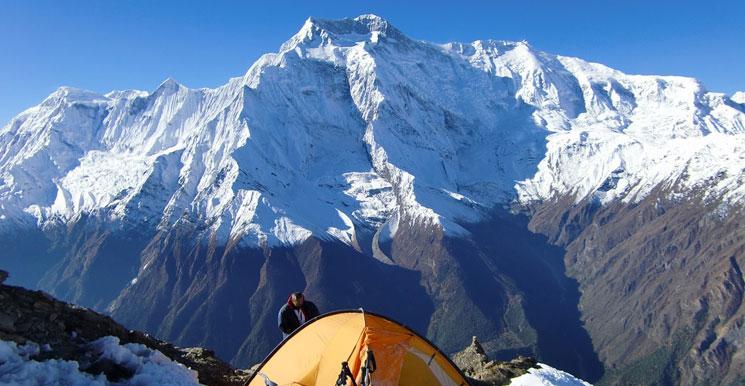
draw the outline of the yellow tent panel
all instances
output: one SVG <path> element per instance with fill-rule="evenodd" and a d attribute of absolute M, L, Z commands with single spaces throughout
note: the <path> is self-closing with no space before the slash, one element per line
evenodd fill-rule
<path fill-rule="evenodd" d="M 335 386 L 339 377 L 343 362 L 347 362 L 350 371 L 357 385 L 361 385 L 364 364 L 369 363 L 368 357 L 373 358 L 377 366 L 371 374 L 371 386 L 438 386 L 464 386 L 468 384 L 462 372 L 441 352 L 427 340 L 406 327 L 382 316 L 357 310 L 336 312 L 322 315 L 305 324 L 282 342 L 265 360 L 248 383 L 249 386 L 267 386 L 265 378 L 280 386 Z M 346 385 L 352 385 L 352 381 L 348 379 Z"/>

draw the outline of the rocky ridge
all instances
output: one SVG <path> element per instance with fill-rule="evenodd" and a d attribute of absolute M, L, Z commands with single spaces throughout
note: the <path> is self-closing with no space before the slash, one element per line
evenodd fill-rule
<path fill-rule="evenodd" d="M 464 373 L 468 377 L 472 386 L 499 386 L 509 384 L 511 379 L 528 373 L 528 370 L 532 368 L 539 368 L 538 362 L 534 358 L 519 356 L 515 359 L 507 362 L 503 361 L 490 360 L 477 338 L 474 335 L 471 345 L 467 347 L 453 356 L 453 361 Z"/>
<path fill-rule="evenodd" d="M 231 386 L 244 384 L 250 374 L 246 371 L 234 369 L 229 365 L 216 357 L 213 351 L 198 347 L 184 348 L 178 347 L 138 331 L 128 330 L 109 317 L 91 310 L 59 301 L 42 291 L 33 291 L 18 287 L 5 285 L 0 281 L 0 340 L 15 342 L 20 345 L 32 342 L 46 346 L 33 359 L 39 361 L 54 359 L 77 361 L 80 365 L 82 371 L 94 374 L 105 374 L 109 381 L 117 381 L 129 375 L 127 370 L 105 359 L 90 357 L 89 344 L 97 339 L 108 336 L 114 336 L 122 343 L 139 343 L 151 349 L 159 351 L 172 360 L 198 372 L 200 383 L 218 386 Z M 0 279 L 8 278 L 8 274 L 4 271 L 0 271 Z"/>

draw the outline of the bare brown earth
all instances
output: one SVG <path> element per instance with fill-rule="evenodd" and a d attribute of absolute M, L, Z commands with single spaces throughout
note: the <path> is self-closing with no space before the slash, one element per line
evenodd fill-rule
<path fill-rule="evenodd" d="M 672 384 L 697 385 L 742 384 L 745 380 L 745 356 L 740 348 L 745 340 L 745 310 L 742 306 L 745 287 L 741 267 L 745 260 L 745 229 L 742 210 L 736 206 L 723 210 L 722 202 L 697 199 L 672 199 L 669 191 L 658 191 L 636 204 L 618 203 L 605 207 L 586 201 L 575 205 L 568 199 L 541 206 L 532 214 L 530 229 L 548 235 L 551 241 L 566 248 L 565 260 L 568 274 L 579 282 L 582 295 L 579 304 L 583 320 L 600 358 L 607 370 L 602 383 L 616 385 L 645 384 Z"/>

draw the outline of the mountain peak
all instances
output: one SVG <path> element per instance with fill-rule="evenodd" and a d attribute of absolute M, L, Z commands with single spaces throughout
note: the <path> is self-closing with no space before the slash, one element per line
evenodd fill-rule
<path fill-rule="evenodd" d="M 381 17 L 373 14 L 365 14 L 352 18 L 347 18 L 335 20 L 324 19 L 320 19 L 312 17 L 308 18 L 303 28 L 310 27 L 315 27 L 315 28 L 337 36 L 350 35 L 363 35 L 375 32 L 383 33 L 398 32 L 388 21 Z"/>
<path fill-rule="evenodd" d="M 159 91 L 165 91 L 172 92 L 178 90 L 182 85 L 172 78 L 168 77 L 160 84 L 156 90 L 156 92 Z"/>
<path fill-rule="evenodd" d="M 310 16 L 295 36 L 282 45 L 281 51 L 288 51 L 304 45 L 329 44 L 340 46 L 350 46 L 360 42 L 368 41 L 376 44 L 381 37 L 399 40 L 406 37 L 382 17 L 372 14 L 364 14 L 353 18 L 348 18 L 336 20 L 321 19 Z"/>

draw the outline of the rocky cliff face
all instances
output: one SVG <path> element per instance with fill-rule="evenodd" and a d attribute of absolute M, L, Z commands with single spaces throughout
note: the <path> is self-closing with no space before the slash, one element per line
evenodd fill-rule
<path fill-rule="evenodd" d="M 690 78 L 628 75 L 595 63 L 541 52 L 524 42 L 482 41 L 438 45 L 414 40 L 375 15 L 337 21 L 310 20 L 274 54 L 265 55 L 241 76 L 216 89 L 190 89 L 169 79 L 151 92 L 128 90 L 103 95 L 65 87 L 0 129 L 0 240 L 3 266 L 14 273 L 12 280 L 106 312 L 126 323 L 186 345 L 208 346 L 243 367 L 259 360 L 280 338 L 274 324 L 275 313 L 290 291 L 303 290 L 324 309 L 366 307 L 406 322 L 451 353 L 466 344 L 473 333 L 483 338 L 486 353 L 506 358 L 524 352 L 593 381 L 603 376 L 622 383 L 639 370 L 664 383 L 737 380 L 745 370 L 738 361 L 740 288 L 740 206 L 744 193 L 745 106 L 739 93 L 731 97 L 710 92 Z"/>

